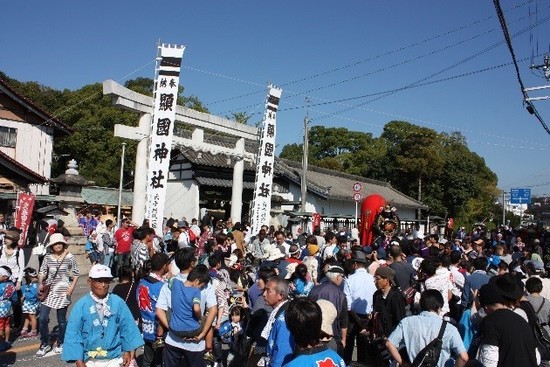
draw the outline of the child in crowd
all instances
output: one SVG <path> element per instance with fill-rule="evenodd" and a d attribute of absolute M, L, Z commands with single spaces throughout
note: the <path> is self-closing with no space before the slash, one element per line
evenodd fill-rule
<path fill-rule="evenodd" d="M 40 305 L 38 298 L 38 294 L 39 284 L 37 271 L 33 268 L 27 267 L 24 271 L 25 284 L 22 287 L 23 299 L 23 306 L 22 308 L 24 316 L 24 324 L 20 336 L 32 338 L 37 336 L 37 315 L 39 311 Z M 29 325 L 32 330 L 28 331 Z"/>
<path fill-rule="evenodd" d="M 235 305 L 230 308 L 230 319 L 225 322 L 220 329 L 219 333 L 224 344 L 229 344 L 229 351 L 226 366 L 241 366 L 246 364 L 248 348 L 248 342 L 245 333 L 249 317 L 247 309 L 241 306 Z"/>
<path fill-rule="evenodd" d="M 10 323 L 13 312 L 12 307 L 12 303 L 17 301 L 17 292 L 14 283 L 10 280 L 11 272 L 7 266 L 1 266 L 0 269 L 0 341 L 3 343 L 0 346 L 0 352 L 11 347 L 10 338 L 11 327 Z"/>
<path fill-rule="evenodd" d="M 178 281 L 174 281 L 172 284 L 171 304 L 172 302 L 172 316 L 170 320 L 170 331 L 181 338 L 196 338 L 201 339 L 206 335 L 202 335 L 204 318 L 203 319 L 200 306 L 201 302 L 201 297 L 200 293 L 202 288 L 209 283 L 211 279 L 208 268 L 204 265 L 199 265 L 192 270 L 184 282 Z"/>
<path fill-rule="evenodd" d="M 291 284 L 292 294 L 294 298 L 299 297 L 307 297 L 312 288 L 313 288 L 314 284 L 309 275 L 308 270 L 306 265 L 302 263 L 297 265 L 290 279 Z"/>
<path fill-rule="evenodd" d="M 86 256 L 88 257 L 92 265 L 93 265 L 97 264 L 100 260 L 100 256 L 99 252 L 97 248 L 97 235 L 95 231 L 93 231 L 88 238 L 85 247 Z"/>

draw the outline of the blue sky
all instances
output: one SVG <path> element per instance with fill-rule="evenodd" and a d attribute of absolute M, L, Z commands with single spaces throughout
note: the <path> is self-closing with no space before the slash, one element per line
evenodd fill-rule
<path fill-rule="evenodd" d="M 534 195 L 550 195 L 550 137 L 538 121 L 524 109 L 520 90 L 492 1 L 467 0 L 458 2 L 429 0 L 421 1 L 310 1 L 156 1 L 47 1 L 4 1 L 0 15 L 0 70 L 21 81 L 34 81 L 58 89 L 77 89 L 87 84 L 113 79 L 121 83 L 137 77 L 153 77 L 157 41 L 186 45 L 180 82 L 185 88 L 185 95 L 196 95 L 213 114 L 224 116 L 243 111 L 253 115 L 251 121 L 259 121 L 263 112 L 267 84 L 271 82 L 284 88 L 278 118 L 278 148 L 290 143 L 301 143 L 304 118 L 308 112 L 312 124 L 368 132 L 378 137 L 387 121 L 402 120 L 444 132 L 460 131 L 466 138 L 469 148 L 485 158 L 487 165 L 498 175 L 500 189 L 530 187 Z M 500 0 L 511 32 L 513 45 L 525 86 L 529 87 L 550 84 L 540 74 L 529 69 L 532 54 L 541 55 L 550 50 L 550 4 L 546 1 L 524 1 Z M 534 102 L 546 124 L 550 125 L 550 101 Z M 537 56 L 533 61 L 541 65 L 543 56 Z M 380 92 L 397 90 L 386 97 Z M 532 96 L 550 95 L 540 91 Z"/>

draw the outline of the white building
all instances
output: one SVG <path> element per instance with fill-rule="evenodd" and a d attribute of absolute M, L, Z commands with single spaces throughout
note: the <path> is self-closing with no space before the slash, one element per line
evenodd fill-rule
<path fill-rule="evenodd" d="M 300 212 L 302 163 L 276 158 L 275 162 L 271 212 L 274 224 L 287 225 L 289 220 L 301 217 L 310 217 L 312 213 L 320 213 L 325 228 L 334 225 L 352 227 L 355 219 L 356 204 L 353 198 L 353 185 L 358 181 L 362 187 L 361 193 L 363 198 L 374 193 L 384 197 L 389 204 L 397 208 L 403 226 L 412 224 L 417 221 L 416 215 L 417 209 L 428 209 L 424 204 L 397 191 L 388 183 L 313 166 L 308 167 L 307 184 L 308 189 L 305 212 Z M 233 166 L 234 162 L 226 155 L 195 151 L 186 147 L 176 147 L 172 152 L 171 165 L 167 191 L 164 216 L 180 219 L 184 217 L 188 220 L 195 218 L 199 219 L 203 213 L 203 209 L 207 209 L 219 219 L 227 219 L 230 215 Z M 244 166 L 242 203 L 242 220 L 247 222 L 252 203 L 256 166 L 247 160 Z M 235 138 L 205 134 L 204 141 L 221 146 L 234 146 Z M 245 151 L 253 153 L 257 152 L 258 142 L 246 140 Z M 190 132 L 178 131 L 178 135 L 190 134 Z"/>
<path fill-rule="evenodd" d="M 72 129 L 46 112 L 16 91 L 4 81 L 0 79 L 0 151 L 23 167 L 48 180 L 51 178 L 52 155 L 54 138 L 71 133 Z M 47 182 L 42 184 L 33 184 L 29 186 L 30 191 L 37 195 L 49 195 L 49 186 Z"/>

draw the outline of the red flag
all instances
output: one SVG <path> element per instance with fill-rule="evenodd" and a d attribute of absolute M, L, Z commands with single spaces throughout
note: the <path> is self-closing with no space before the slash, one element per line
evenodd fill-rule
<path fill-rule="evenodd" d="M 28 193 L 20 192 L 18 195 L 16 210 L 15 223 L 15 227 L 21 230 L 20 239 L 18 245 L 20 247 L 24 247 L 26 243 L 26 238 L 29 226 L 31 222 L 34 205 L 35 201 L 35 197 L 33 193 Z"/>

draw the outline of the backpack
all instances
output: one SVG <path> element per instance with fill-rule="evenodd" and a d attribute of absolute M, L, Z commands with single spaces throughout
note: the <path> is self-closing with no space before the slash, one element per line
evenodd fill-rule
<path fill-rule="evenodd" d="M 424 347 L 416 356 L 412 364 L 413 367 L 437 367 L 442 348 L 442 342 L 443 336 L 447 321 L 443 321 L 439 331 L 438 336 Z"/>
<path fill-rule="evenodd" d="M 542 360 L 550 360 L 550 336 L 544 327 L 549 324 L 545 323 L 541 323 L 538 315 L 544 304 L 547 299 L 543 298 L 543 302 L 536 311 L 534 309 L 530 302 L 526 302 L 529 306 L 533 312 L 534 317 L 533 328 L 537 349 L 538 349 Z"/>

